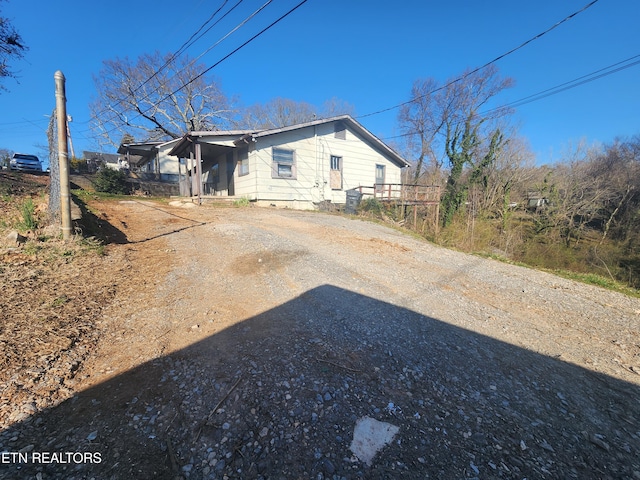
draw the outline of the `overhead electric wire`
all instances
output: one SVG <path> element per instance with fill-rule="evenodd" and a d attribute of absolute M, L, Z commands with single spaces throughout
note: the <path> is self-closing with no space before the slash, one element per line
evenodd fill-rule
<path fill-rule="evenodd" d="M 134 94 L 136 92 L 154 78 L 163 70 L 168 66 L 178 57 L 183 54 L 186 49 L 192 45 L 223 19 L 240 4 L 244 0 L 239 0 L 236 4 L 219 19 L 204 32 L 194 40 L 194 36 L 195 38 L 209 22 L 210 23 L 213 19 L 220 11 L 227 4 L 228 0 L 224 0 L 220 7 L 212 13 L 210 17 L 192 34 L 190 38 L 186 41 L 171 55 L 169 59 L 150 76 L 137 87 L 133 91 Z M 124 99 L 117 102 L 117 104 L 122 103 Z"/>
<path fill-rule="evenodd" d="M 559 21 L 544 31 L 527 40 L 520 45 L 502 54 L 481 66 L 474 69 L 438 88 L 405 102 L 373 112 L 355 117 L 358 118 L 364 118 L 376 115 L 390 111 L 412 103 L 418 100 L 433 94 L 463 80 L 473 74 L 517 51 L 555 29 L 556 28 L 589 8 L 600 0 L 593 0 L 579 10 L 571 14 Z"/>
<path fill-rule="evenodd" d="M 274 0 L 269 0 L 253 12 L 224 36 L 197 57 L 188 63 L 187 67 L 191 66 L 199 59 L 244 25 L 259 13 Z M 236 4 L 231 7 L 227 12 L 204 32 L 196 40 L 200 38 L 236 8 L 243 0 L 239 0 Z M 195 80 L 191 79 L 190 81 L 182 85 L 171 93 L 156 102 L 150 102 L 155 105 L 165 100 L 187 86 Z M 159 91 L 163 87 L 160 85 L 137 100 L 141 102 L 150 98 L 150 96 Z M 133 91 L 134 93 L 146 83 L 159 73 L 159 71 L 170 63 L 171 60 L 168 61 L 138 87 Z M 152 106 L 131 117 L 131 120 L 138 118 L 154 107 Z M 125 97 L 114 102 L 110 102 L 110 106 L 116 106 L 126 101 Z M 102 135 L 108 134 L 118 129 L 114 127 L 103 131 Z M 109 113 L 116 116 L 119 114 L 113 111 L 109 112 L 106 108 L 99 113 Z M 300 6 L 300 4 L 275 22 L 274 24 Z M 177 58 L 175 54 L 172 58 L 173 59 Z M 199 75 L 195 79 L 199 78 L 203 75 Z M 193 38 L 198 32 L 190 37 Z M 202 30 L 202 27 L 198 30 L 198 31 Z M 187 41 L 183 46 L 189 42 Z M 220 10 L 219 8 L 216 13 Z"/>
<path fill-rule="evenodd" d="M 522 98 L 488 110 L 481 113 L 485 114 L 507 108 L 513 108 L 537 101 L 596 80 L 640 64 L 640 53 L 621 61 L 615 63 L 581 76 L 560 84 Z M 403 134 L 383 138 L 387 139 L 394 139 L 414 135 L 420 132 L 414 131 Z M 632 60 L 636 60 L 631 63 L 627 63 Z M 617 68 L 610 70 L 615 67 Z"/>
<path fill-rule="evenodd" d="M 227 38 L 243 26 L 254 17 L 270 4 L 274 0 L 267 0 L 263 5 L 256 10 L 230 31 L 216 42 L 210 46 L 203 52 L 198 56 L 193 59 L 189 64 L 189 66 L 193 65 L 197 61 L 218 45 Z"/>
<path fill-rule="evenodd" d="M 186 87 L 206 74 L 243 48 L 247 45 L 252 42 L 292 13 L 308 1 L 309 0 L 303 0 L 296 5 L 243 43 L 205 70 L 163 97 L 153 104 L 159 104 L 179 92 Z M 154 107 L 152 106 L 131 117 L 131 120 L 141 117 Z M 119 127 L 114 127 L 103 132 L 103 135 L 114 131 Z M 273 0 L 269 0 L 260 10 Z"/>
<path fill-rule="evenodd" d="M 309 0 L 303 0 L 295 6 L 266 27 L 226 55 L 221 59 L 187 82 L 172 92 L 168 94 L 159 101 L 161 102 L 174 95 L 204 75 L 233 55 L 277 24 L 296 10 Z M 143 112 L 144 114 L 148 109 Z"/>
<path fill-rule="evenodd" d="M 207 24 L 211 22 L 222 9 L 227 4 L 228 0 L 224 0 L 220 7 L 212 13 L 208 19 L 192 34 L 190 38 L 183 43 L 170 57 L 170 58 L 139 85 L 131 91 L 132 95 L 139 91 L 142 87 L 148 83 L 167 67 L 176 59 L 186 51 L 186 49 L 194 44 L 198 40 L 207 33 L 216 25 L 235 9 L 244 0 L 240 0 L 220 18 L 201 34 L 197 36 Z M 122 98 L 110 103 L 110 107 L 118 106 L 125 102 L 128 98 L 124 97 Z M 108 113 L 109 109 L 105 108 L 96 114 L 99 115 Z M 149 98 L 150 94 L 154 93 L 159 89 L 157 89 L 141 99 L 141 101 Z"/>
<path fill-rule="evenodd" d="M 640 53 L 624 60 L 564 83 L 550 88 L 515 101 L 489 110 L 485 113 L 491 112 L 501 108 L 510 107 L 516 107 L 524 105 L 556 94 L 596 80 L 631 67 L 640 64 L 640 59 L 625 65 L 621 65 L 638 58 L 640 58 Z M 618 67 L 613 70 L 609 70 L 614 67 Z"/>

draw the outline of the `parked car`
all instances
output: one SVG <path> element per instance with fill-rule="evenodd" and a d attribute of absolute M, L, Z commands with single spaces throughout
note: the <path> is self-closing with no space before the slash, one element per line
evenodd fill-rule
<path fill-rule="evenodd" d="M 27 154 L 15 153 L 12 157 L 10 161 L 10 170 L 25 171 L 42 172 L 42 165 L 40 161 L 37 156 Z"/>

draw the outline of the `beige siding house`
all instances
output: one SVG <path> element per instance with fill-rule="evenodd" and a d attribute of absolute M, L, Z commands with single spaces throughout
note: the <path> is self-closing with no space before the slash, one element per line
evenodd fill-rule
<path fill-rule="evenodd" d="M 178 140 L 155 146 L 154 161 L 158 164 L 160 174 L 177 174 L 181 184 L 181 194 L 190 195 L 243 197 L 261 204 L 284 206 L 302 209 L 312 209 L 324 202 L 344 205 L 348 190 L 360 187 L 372 187 L 377 184 L 401 184 L 401 170 L 410 164 L 351 117 L 346 115 L 281 128 L 257 131 L 246 130 L 191 132 Z M 202 164 L 201 173 L 195 167 Z"/>

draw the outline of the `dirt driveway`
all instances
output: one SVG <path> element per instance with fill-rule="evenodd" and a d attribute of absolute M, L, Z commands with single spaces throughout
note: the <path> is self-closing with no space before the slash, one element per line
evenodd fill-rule
<path fill-rule="evenodd" d="M 108 255 L 95 272 L 96 279 L 111 275 L 117 292 L 96 323 L 97 342 L 73 373 L 74 385 L 68 399 L 45 411 L 33 411 L 6 425 L 0 437 L 0 450 L 14 457 L 0 463 L 0 478 L 190 478 L 377 479 L 400 478 L 640 478 L 640 300 L 538 272 L 442 249 L 392 229 L 358 219 L 292 210 L 176 205 L 133 200 L 92 205 L 110 225 Z M 354 430 L 365 418 L 395 434 L 383 441 L 372 430 L 354 440 Z M 60 455 L 43 458 L 43 451 Z"/>

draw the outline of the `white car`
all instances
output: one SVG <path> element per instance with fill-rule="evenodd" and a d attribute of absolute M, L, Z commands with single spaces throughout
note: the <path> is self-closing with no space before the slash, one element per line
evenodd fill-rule
<path fill-rule="evenodd" d="M 10 161 L 10 169 L 12 170 L 23 171 L 42 172 L 42 165 L 40 161 L 37 156 L 27 154 L 15 153 L 12 157 Z"/>

